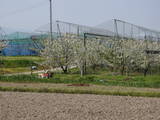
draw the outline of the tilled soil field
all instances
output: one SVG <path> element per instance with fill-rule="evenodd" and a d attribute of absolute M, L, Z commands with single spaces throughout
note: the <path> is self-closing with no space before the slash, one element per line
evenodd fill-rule
<path fill-rule="evenodd" d="M 111 96 L 90 95 L 68 94 L 59 94 L 37 93 L 29 93 L 7 92 L 0 92 L 0 120 L 160 120 L 160 99 L 158 98 L 153 98 L 133 97 Z"/>

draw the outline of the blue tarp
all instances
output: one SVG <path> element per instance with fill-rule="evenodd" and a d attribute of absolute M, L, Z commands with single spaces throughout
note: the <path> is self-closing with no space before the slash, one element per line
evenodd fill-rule
<path fill-rule="evenodd" d="M 38 55 L 38 51 L 37 50 L 41 48 L 42 48 L 42 44 L 40 42 L 41 39 L 44 39 L 48 36 L 44 35 L 46 36 L 38 35 L 37 34 L 36 39 L 33 40 L 32 37 L 34 36 L 31 34 L 23 33 L 19 33 L 15 32 L 17 33 L 13 33 L 9 35 L 6 37 L 9 42 L 7 43 L 7 47 L 2 50 L 2 54 L 6 56 L 18 56 L 33 55 Z"/>
<path fill-rule="evenodd" d="M 27 48 L 20 47 L 14 46 L 15 47 L 11 46 L 13 47 L 8 47 L 3 49 L 2 52 L 3 55 L 6 56 L 25 56 L 38 55 L 38 52 L 35 51 Z"/>

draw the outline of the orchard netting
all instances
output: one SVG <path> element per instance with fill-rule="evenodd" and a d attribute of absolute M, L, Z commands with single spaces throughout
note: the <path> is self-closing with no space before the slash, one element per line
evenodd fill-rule
<path fill-rule="evenodd" d="M 51 42 L 48 37 L 48 44 L 45 46 L 49 49 L 48 54 L 53 52 L 47 62 L 49 62 L 52 57 L 63 61 L 58 61 L 55 66 L 59 66 L 68 69 L 69 66 L 76 65 L 81 69 L 82 74 L 85 72 L 87 67 L 92 67 L 95 69 L 96 66 L 104 66 L 113 71 L 121 72 L 121 74 L 127 74 L 127 75 L 131 73 L 136 72 L 144 73 L 145 76 L 148 73 L 152 74 L 153 73 L 159 73 L 160 71 L 160 32 L 129 23 L 124 21 L 114 19 L 110 22 L 106 22 L 95 27 L 91 27 L 64 22 L 60 21 L 56 21 L 53 25 L 53 34 L 54 38 Z M 44 29 L 40 32 L 47 32 L 50 34 L 47 30 Z M 56 46 L 60 47 L 57 52 Z M 68 54 L 73 54 L 69 57 Z M 46 51 L 45 55 L 48 52 Z M 58 53 L 61 53 L 60 56 Z M 53 47 L 52 45 L 56 45 Z M 54 49 L 53 51 L 50 49 Z M 68 63 L 68 59 L 70 59 L 69 61 Z M 55 56 L 52 55 L 55 54 Z M 53 60 L 56 61 L 58 60 Z M 49 63 L 52 64 L 54 63 Z"/>
<path fill-rule="evenodd" d="M 24 55 L 36 55 L 41 56 L 45 60 L 39 65 L 45 66 L 49 66 L 46 68 L 60 68 L 66 73 L 71 68 L 76 66 L 80 71 L 82 75 L 88 73 L 88 69 L 96 70 L 98 66 L 98 68 L 103 68 L 109 71 L 121 73 L 122 75 L 126 74 L 127 75 L 135 73 L 152 74 L 160 74 L 160 32 L 143 27 L 136 25 L 120 20 L 115 19 L 108 22 L 105 22 L 94 27 L 85 26 L 66 22 L 57 21 L 52 24 L 53 29 L 52 33 L 53 39 L 52 39 L 48 24 L 37 29 L 35 33 L 29 33 L 17 32 L 10 34 L 6 34 L 4 30 L 0 28 L 0 47 L 1 55 L 15 56 Z"/>

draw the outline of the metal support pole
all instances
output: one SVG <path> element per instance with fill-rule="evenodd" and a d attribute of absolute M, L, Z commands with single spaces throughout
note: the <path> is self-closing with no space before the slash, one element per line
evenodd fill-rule
<path fill-rule="evenodd" d="M 119 38 L 118 29 L 117 20 L 115 18 L 114 20 L 114 30 L 116 39 L 118 36 Z"/>
<path fill-rule="evenodd" d="M 50 1 L 50 37 L 51 41 L 53 39 L 52 32 L 53 34 L 52 25 L 52 0 L 48 0 Z"/>
<path fill-rule="evenodd" d="M 77 36 L 79 36 L 79 30 L 80 32 L 79 27 L 79 25 L 77 28 Z"/>
<path fill-rule="evenodd" d="M 83 71 L 85 75 L 86 73 L 86 69 L 87 71 L 86 64 L 86 48 L 87 50 L 86 45 L 86 39 L 87 37 L 85 32 L 84 34 L 84 43 L 85 53 L 84 66 Z"/>
<path fill-rule="evenodd" d="M 113 22 L 114 26 L 114 43 L 113 52 L 116 53 L 117 51 L 117 47 L 119 47 L 119 45 L 120 39 L 119 41 L 120 37 L 119 39 L 118 29 L 117 20 L 115 19 L 113 19 L 114 23 Z M 114 66 L 113 67 L 113 71 L 115 72 L 118 70 L 116 68 L 117 60 L 115 56 L 113 56 L 113 62 Z"/>
<path fill-rule="evenodd" d="M 131 37 L 133 40 L 133 31 L 134 27 L 133 29 L 133 24 L 131 24 Z"/>
<path fill-rule="evenodd" d="M 148 62 L 148 55 L 149 54 L 145 53 L 145 59 L 144 57 L 145 67 L 144 72 L 144 76 L 147 76 L 148 68 L 149 70 L 148 65 L 149 65 Z M 144 38 L 146 43 L 145 50 L 149 50 L 148 49 L 147 36 L 145 31 L 145 35 Z"/>

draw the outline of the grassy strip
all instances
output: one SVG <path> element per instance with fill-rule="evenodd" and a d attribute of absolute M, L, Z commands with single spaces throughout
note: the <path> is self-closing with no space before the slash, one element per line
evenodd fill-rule
<path fill-rule="evenodd" d="M 1 61 L 1 64 L 3 64 L 3 67 L 6 68 L 10 68 L 23 67 L 27 67 L 33 65 L 37 65 L 33 62 L 35 61 L 29 60 L 5 60 Z"/>
<path fill-rule="evenodd" d="M 31 76 L 27 75 L 13 76 L 0 76 L 0 81 L 2 82 L 6 82 L 23 83 L 62 83 L 67 84 L 76 83 L 93 84 L 99 85 L 114 86 L 119 86 L 134 87 L 138 87 L 145 88 L 143 87 L 150 88 L 160 88 L 160 76 L 146 76 L 148 77 L 138 76 L 131 77 L 123 76 L 115 76 L 99 74 L 95 75 L 87 75 L 83 77 L 82 77 L 78 74 L 56 74 L 52 77 L 54 78 L 46 79 L 41 79 L 39 78 L 35 75 Z"/>
<path fill-rule="evenodd" d="M 38 66 L 38 69 L 41 69 L 41 67 L 37 64 L 43 61 L 43 59 L 39 57 L 35 56 L 15 56 L 11 57 L 1 56 L 0 65 L 0 74 L 5 74 L 3 73 L 7 74 L 14 73 L 25 72 L 30 71 L 30 67 L 33 66 Z"/>
<path fill-rule="evenodd" d="M 20 92 L 29 92 L 44 93 L 59 93 L 74 94 L 88 94 L 103 95 L 107 95 L 122 96 L 129 96 L 144 97 L 160 97 L 160 93 L 156 92 L 130 92 L 114 91 L 104 91 L 88 90 L 82 90 L 76 89 L 78 90 L 74 89 L 74 90 L 69 89 L 71 90 L 67 89 L 55 89 L 51 88 L 53 89 L 43 88 L 38 89 L 36 88 L 23 88 L 7 87 L 0 87 L 0 91 L 5 91 Z"/>
<path fill-rule="evenodd" d="M 1 64 L 3 68 L 9 68 L 24 67 L 28 67 L 32 65 L 37 65 L 36 62 L 41 62 L 44 60 L 42 58 L 34 56 L 15 56 L 11 57 L 1 56 L 2 60 L 0 61 L 0 65 Z"/>

